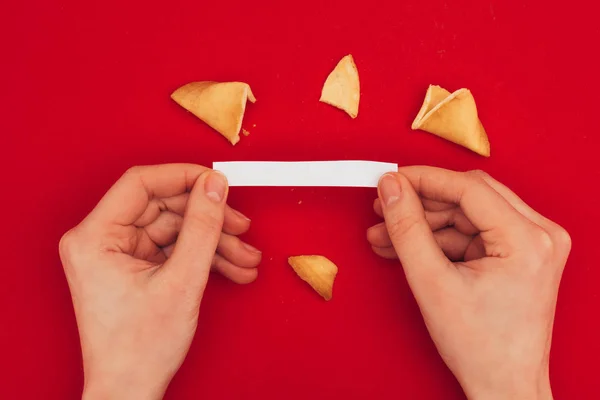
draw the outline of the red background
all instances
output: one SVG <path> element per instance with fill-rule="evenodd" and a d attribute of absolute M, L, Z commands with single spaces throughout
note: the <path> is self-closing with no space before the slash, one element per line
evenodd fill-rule
<path fill-rule="evenodd" d="M 191 162 L 209 165 L 216 160 L 290 160 L 363 159 L 434 165 L 457 169 L 483 168 L 507 184 L 535 208 L 569 229 L 574 245 L 560 291 L 551 361 L 551 376 L 556 399 L 599 398 L 599 267 L 594 260 L 597 240 L 591 229 L 600 222 L 597 154 L 600 143 L 597 125 L 599 24 L 593 2 L 572 1 L 557 7 L 546 1 L 336 1 L 268 2 L 172 1 L 156 3 L 141 1 L 11 1 L 0 4 L 0 93 L 2 252 L 0 295 L 0 399 L 73 399 L 79 397 L 83 379 L 76 325 L 56 246 L 62 233 L 81 220 L 125 169 L 136 164 Z M 230 203 L 251 217 L 254 224 L 245 239 L 265 252 L 257 282 L 243 288 L 214 275 L 202 303 L 198 333 L 186 361 L 169 388 L 167 399 L 206 398 L 318 399 L 353 398 L 462 399 L 461 389 L 436 353 L 399 265 L 373 256 L 365 239 L 365 229 L 378 220 L 370 208 L 376 192 L 372 189 L 288 188 L 232 188 Z M 465 86 L 472 90 L 493 148 L 488 160 L 436 137 L 409 129 L 429 83 L 439 84 L 452 91 Z M 244 125 L 252 132 L 234 147 L 169 99 L 172 90 L 193 80 L 241 80 L 250 84 L 259 102 L 248 107 Z M 343 55 L 352 53 L 359 69 L 362 97 L 357 120 L 317 101 L 326 76 Z M 325 303 L 286 265 L 287 256 L 307 253 L 324 254 L 339 265 L 333 301 Z"/>

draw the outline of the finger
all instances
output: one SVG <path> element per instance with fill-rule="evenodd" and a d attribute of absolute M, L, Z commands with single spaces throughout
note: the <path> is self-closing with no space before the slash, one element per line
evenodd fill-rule
<path fill-rule="evenodd" d="M 190 193 L 186 192 L 173 196 L 153 199 L 159 211 L 163 211 L 167 210 L 178 214 L 184 216 L 185 211 L 189 197 Z"/>
<path fill-rule="evenodd" d="M 462 230 L 456 227 L 452 228 L 453 225 L 450 225 L 445 222 L 438 222 L 442 220 L 436 216 L 431 221 L 430 214 L 438 214 L 426 212 L 426 217 L 431 228 L 434 232 L 434 236 L 447 257 L 453 261 L 454 261 L 458 258 L 454 256 L 452 257 L 448 254 L 457 254 L 452 247 L 448 252 L 447 248 L 443 247 L 439 240 L 437 240 L 438 236 L 436 235 L 438 231 L 442 232 L 442 238 L 445 238 L 447 234 L 446 230 L 451 230 L 463 236 L 459 239 L 470 238 L 478 232 L 472 228 L 469 230 Z M 392 247 L 392 242 L 388 233 L 385 223 L 381 223 L 370 227 L 367 231 L 367 239 L 370 244 L 375 247 L 382 248 Z M 459 259 L 462 259 L 462 255 L 468 243 L 466 243 Z M 442 244 L 445 244 L 449 241 L 446 241 Z M 445 216 L 443 221 L 446 221 Z"/>
<path fill-rule="evenodd" d="M 189 196 L 188 192 L 165 198 L 155 198 L 151 199 L 145 211 L 133 224 L 140 227 L 145 226 L 154 221 L 159 216 L 161 212 L 167 211 L 175 213 L 183 217 Z M 237 235 L 245 233 L 250 227 L 251 220 L 240 212 L 227 205 L 225 207 L 225 214 L 223 227 L 223 231 L 228 234 Z"/>
<path fill-rule="evenodd" d="M 246 268 L 238 266 L 232 263 L 219 254 L 215 254 L 212 260 L 211 265 L 213 271 L 217 271 L 226 277 L 237 283 L 242 284 L 251 282 L 256 279 L 258 273 L 256 268 Z M 163 253 L 166 258 L 170 257 L 174 248 L 173 244 L 163 248 Z"/>
<path fill-rule="evenodd" d="M 544 230 L 549 235 L 562 256 L 565 260 L 571 250 L 571 238 L 567 231 L 559 225 L 537 212 L 505 185 L 495 179 L 488 174 L 482 171 L 471 171 L 471 173 L 481 177 L 485 182 L 497 192 L 516 209 L 519 213 Z"/>
<path fill-rule="evenodd" d="M 240 212 L 226 205 L 225 211 L 225 215 L 223 228 L 223 232 L 232 235 L 239 235 L 247 232 L 250 227 L 251 221 L 250 219 Z"/>
<path fill-rule="evenodd" d="M 474 235 L 480 233 L 466 217 L 460 208 L 455 207 L 455 208 L 439 211 L 425 211 L 426 218 L 432 230 L 435 231 L 448 227 L 453 227 L 460 232 L 466 235 Z"/>
<path fill-rule="evenodd" d="M 482 179 L 471 174 L 458 172 L 431 167 L 418 166 L 416 167 L 403 167 L 398 170 L 406 176 L 419 194 L 428 199 L 456 204 L 460 206 L 465 215 L 478 230 L 482 232 L 497 231 L 504 234 L 505 238 L 513 237 L 516 228 L 525 226 L 521 216 L 511 205 Z"/>
<path fill-rule="evenodd" d="M 458 207 L 454 204 L 432 200 L 425 198 L 421 198 L 421 201 L 425 210 L 428 211 L 443 211 L 451 209 Z"/>
<path fill-rule="evenodd" d="M 225 234 L 221 234 L 221 237 L 217 246 L 217 253 L 225 258 L 232 263 L 240 267 L 251 268 L 256 267 L 260 262 L 262 254 L 259 250 L 248 244 L 242 241 L 238 238 L 234 236 Z"/>
<path fill-rule="evenodd" d="M 250 226 L 251 220 L 246 216 L 237 210 L 226 204 L 224 217 L 223 232 L 233 235 L 239 235 L 247 232 Z M 159 202 L 163 204 L 162 208 L 179 214 L 183 216 L 189 195 L 189 193 L 185 193 L 180 195 L 162 199 L 157 199 L 157 203 Z"/>
<path fill-rule="evenodd" d="M 479 171 L 472 171 L 472 173 L 480 177 L 507 201 L 520 213 L 524 216 L 543 228 L 547 223 L 552 222 L 537 212 L 526 203 L 510 189 L 486 173 L 478 170 Z"/>
<path fill-rule="evenodd" d="M 372 246 L 372 249 L 374 253 L 383 258 L 388 259 L 398 259 L 398 256 L 394 248 L 392 247 L 379 248 L 379 247 Z"/>
<path fill-rule="evenodd" d="M 157 245 L 155 246 L 164 247 L 173 244 L 176 240 L 181 229 L 183 218 L 177 214 L 167 211 L 160 214 L 153 222 L 140 229 L 144 230 L 149 238 Z M 225 246 L 231 246 L 232 241 L 230 236 L 226 234 L 221 234 L 221 240 L 224 240 Z M 249 249 L 252 246 L 246 245 Z"/>
<path fill-rule="evenodd" d="M 384 221 L 371 227 L 367 231 L 367 240 L 372 246 L 381 248 L 392 247 L 392 242 L 388 233 L 387 228 Z"/>
<path fill-rule="evenodd" d="M 136 235 L 136 239 L 134 243 L 134 247 L 129 248 L 131 252 L 125 251 L 135 259 L 148 261 L 154 264 L 162 264 L 166 260 L 166 256 L 160 247 L 152 240 L 144 229 L 138 228 L 132 228 L 138 230 L 134 234 Z"/>
<path fill-rule="evenodd" d="M 373 207 L 374 211 L 379 217 L 383 218 L 383 212 L 381 202 L 379 198 L 377 198 L 374 200 Z"/>
<path fill-rule="evenodd" d="M 90 215 L 91 219 L 103 224 L 112 223 L 123 225 L 131 225 L 142 216 L 150 200 L 155 197 L 161 198 L 175 196 L 191 190 L 199 176 L 207 170 L 204 166 L 189 164 L 166 164 L 153 166 L 134 167 L 128 170 L 107 192 Z"/>
<path fill-rule="evenodd" d="M 180 215 L 167 211 L 160 214 L 153 222 L 140 229 L 143 229 L 151 240 L 159 247 L 164 247 L 169 245 L 175 243 L 182 226 L 183 219 Z"/>
<path fill-rule="evenodd" d="M 446 256 L 452 261 L 460 261 L 464 260 L 464 255 L 474 236 L 466 235 L 453 228 L 446 228 L 438 231 L 434 232 L 434 236 L 438 244 Z"/>
<path fill-rule="evenodd" d="M 220 173 L 212 170 L 206 172 L 199 177 L 193 187 L 188 200 L 180 234 L 170 257 L 165 264 L 164 270 L 180 282 L 190 283 L 196 289 L 202 291 L 205 287 L 213 257 L 219 241 L 223 224 L 225 205 L 228 192 L 228 186 L 226 178 Z"/>
<path fill-rule="evenodd" d="M 425 210 L 428 211 L 442 211 L 452 209 L 457 207 L 456 205 L 448 203 L 435 201 L 423 198 L 421 198 L 421 201 Z M 383 212 L 380 199 L 378 198 L 374 200 L 373 208 L 376 214 L 383 218 Z"/>
<path fill-rule="evenodd" d="M 378 186 L 378 193 L 382 203 L 387 229 L 396 252 L 402 264 L 409 282 L 414 289 L 419 290 L 422 284 L 429 282 L 434 278 L 440 278 L 449 271 L 448 267 L 450 263 L 439 247 L 427 222 L 422 204 L 417 194 L 406 177 L 401 174 L 394 174 L 390 173 L 384 175 L 381 179 Z"/>
<path fill-rule="evenodd" d="M 143 213 L 133 224 L 139 227 L 144 227 L 156 220 L 162 212 L 168 211 L 183 217 L 188 198 L 190 197 L 188 192 L 165 198 L 154 198 L 150 199 L 146 208 Z"/>
<path fill-rule="evenodd" d="M 220 273 L 232 281 L 239 284 L 247 284 L 253 282 L 257 278 L 258 272 L 258 268 L 243 268 L 235 265 L 218 254 L 215 254 L 212 264 L 212 269 Z"/>

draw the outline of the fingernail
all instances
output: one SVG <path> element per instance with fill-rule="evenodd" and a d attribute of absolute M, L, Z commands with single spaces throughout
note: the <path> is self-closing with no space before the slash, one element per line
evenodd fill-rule
<path fill-rule="evenodd" d="M 242 218 L 248 221 L 250 221 L 252 220 L 245 215 L 239 211 L 235 209 L 232 209 L 232 210 L 234 213 L 235 214 L 241 218 Z"/>
<path fill-rule="evenodd" d="M 261 251 L 250 245 L 244 242 L 242 242 L 242 245 L 249 251 L 253 253 L 259 254 L 263 253 Z"/>
<path fill-rule="evenodd" d="M 385 205 L 388 206 L 398 201 L 402 193 L 402 189 L 399 180 L 394 175 L 390 174 L 385 174 L 380 180 L 379 185 L 379 189 L 382 200 Z"/>
<path fill-rule="evenodd" d="M 217 171 L 211 171 L 205 180 L 205 190 L 206 196 L 215 202 L 219 203 L 223 200 L 227 187 L 227 181 L 224 175 Z"/>

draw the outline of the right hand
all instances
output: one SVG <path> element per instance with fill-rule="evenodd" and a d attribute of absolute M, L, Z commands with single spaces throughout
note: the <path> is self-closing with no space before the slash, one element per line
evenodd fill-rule
<path fill-rule="evenodd" d="M 379 197 L 375 202 L 375 210 L 386 221 L 369 229 L 367 235 L 375 253 L 386 258 L 399 258 L 432 338 L 440 354 L 470 399 L 552 399 L 549 378 L 549 355 L 557 294 L 562 274 L 571 246 L 570 237 L 564 229 L 536 212 L 505 186 L 480 170 L 462 173 L 429 167 L 407 167 L 399 169 L 399 174 L 385 174 L 379 182 Z"/>

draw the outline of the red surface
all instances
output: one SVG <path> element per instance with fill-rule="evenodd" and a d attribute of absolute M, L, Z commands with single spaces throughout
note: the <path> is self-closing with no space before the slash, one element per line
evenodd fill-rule
<path fill-rule="evenodd" d="M 56 250 L 61 234 L 79 221 L 126 168 L 131 165 L 182 161 L 208 165 L 215 160 L 287 160 L 366 159 L 435 165 L 457 169 L 483 168 L 510 186 L 536 209 L 568 228 L 575 242 L 560 291 L 551 361 L 552 382 L 557 399 L 600 399 L 597 365 L 600 352 L 599 293 L 595 227 L 600 223 L 597 155 L 600 143 L 597 125 L 599 27 L 593 2 L 571 1 L 559 7 L 547 1 L 368 1 L 236 2 L 170 1 L 157 4 L 141 1 L 10 1 L 0 4 L 0 116 L 3 218 L 0 305 L 0 399 L 75 399 L 80 395 L 82 376 L 78 336 L 68 290 Z M 187 359 L 168 391 L 167 399 L 204 398 L 316 399 L 349 398 L 462 399 L 462 392 L 435 352 L 399 265 L 373 256 L 365 239 L 365 229 L 378 220 L 371 210 L 375 190 L 345 189 L 235 188 L 229 201 L 255 221 L 245 239 L 265 251 L 258 281 L 242 288 L 215 276 L 211 280 L 202 305 L 199 329 Z M 430 135 L 408 129 L 430 82 L 453 90 L 466 86 L 473 91 L 492 145 L 492 158 L 485 159 Z M 259 101 L 248 108 L 244 125 L 251 131 L 235 148 L 169 99 L 171 91 L 190 80 L 242 80 L 250 84 Z M 352 52 L 360 73 L 362 95 L 359 116 L 356 120 L 318 101 L 322 83 L 339 58 Z M 286 264 L 288 254 L 322 253 L 340 265 L 332 302 L 324 303 Z"/>

